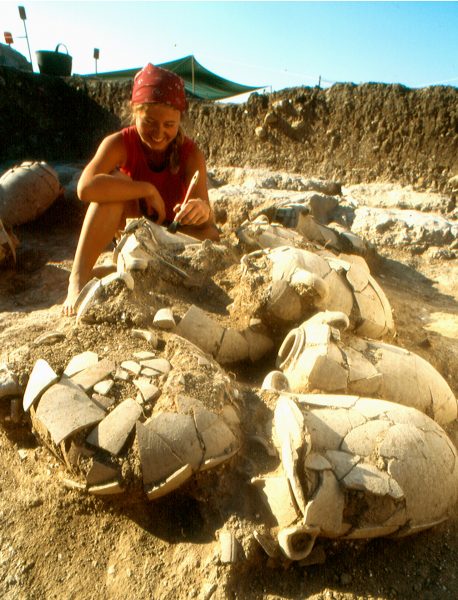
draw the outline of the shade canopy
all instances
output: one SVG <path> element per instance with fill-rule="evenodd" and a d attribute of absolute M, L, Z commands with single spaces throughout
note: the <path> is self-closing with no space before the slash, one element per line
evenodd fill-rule
<path fill-rule="evenodd" d="M 266 86 L 248 86 L 236 83 L 219 76 L 205 68 L 197 61 L 192 54 L 183 58 L 155 65 L 173 72 L 179 75 L 184 80 L 186 92 L 191 96 L 202 99 L 213 100 L 217 100 L 227 98 L 261 89 Z M 85 77 L 97 77 L 101 79 L 113 80 L 132 79 L 141 68 L 138 68 L 116 71 L 88 75 Z"/>

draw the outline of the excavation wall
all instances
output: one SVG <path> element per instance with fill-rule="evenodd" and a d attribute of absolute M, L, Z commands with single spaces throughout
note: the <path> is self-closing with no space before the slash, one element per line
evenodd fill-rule
<path fill-rule="evenodd" d="M 254 94 L 244 104 L 223 104 L 191 100 L 186 128 L 198 142 L 206 155 L 209 165 L 263 167 L 300 173 L 309 176 L 337 179 L 346 184 L 385 180 L 413 185 L 420 189 L 447 190 L 447 181 L 458 173 L 458 89 L 453 87 L 432 87 L 414 90 L 398 85 L 370 83 L 362 85 L 338 84 L 326 90 L 315 88 L 293 88 L 270 94 Z M 26 73 L 0 66 L 0 162 L 8 165 L 25 159 L 68 160 L 87 160 L 94 152 L 101 139 L 121 126 L 121 116 L 130 96 L 131 82 L 113 83 L 87 80 L 79 77 L 62 78 Z"/>

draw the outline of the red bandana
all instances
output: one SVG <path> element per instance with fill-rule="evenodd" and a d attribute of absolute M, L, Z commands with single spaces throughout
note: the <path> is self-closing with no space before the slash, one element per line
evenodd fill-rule
<path fill-rule="evenodd" d="M 140 71 L 135 75 L 132 93 L 132 103 L 136 104 L 149 103 L 161 103 L 169 105 L 181 112 L 186 110 L 187 104 L 183 79 L 174 73 L 153 65 L 149 63 Z"/>

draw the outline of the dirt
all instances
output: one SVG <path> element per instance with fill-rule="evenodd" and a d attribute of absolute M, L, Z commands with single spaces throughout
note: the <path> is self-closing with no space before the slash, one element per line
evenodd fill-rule
<path fill-rule="evenodd" d="M 252 94 L 246 103 L 219 103 L 190 99 L 186 131 L 198 142 L 210 165 L 265 168 L 283 170 L 309 176 L 337 179 L 348 183 L 393 181 L 421 189 L 447 190 L 449 179 L 458 174 L 458 131 L 457 124 L 458 88 L 450 86 L 433 86 L 421 89 L 411 89 L 398 84 L 366 83 L 362 84 L 338 83 L 327 89 L 307 87 L 292 88 L 269 94 Z M 66 78 L 28 73 L 0 66 L 0 89 L 9 91 L 0 95 L 0 131 L 8 143 L 0 145 L 0 162 L 10 163 L 19 159 L 52 160 L 85 160 L 92 156 L 103 137 L 119 129 L 131 94 L 132 80 L 106 81 L 75 76 Z"/>
<path fill-rule="evenodd" d="M 276 462 L 252 436 L 265 433 L 271 410 L 253 392 L 274 364 L 274 356 L 267 356 L 260 364 L 231 367 L 230 373 L 240 390 L 244 443 L 240 452 L 223 467 L 198 475 L 177 492 L 151 503 L 140 494 L 128 494 L 119 499 L 102 500 L 65 487 L 62 482 L 68 475 L 63 465 L 32 435 L 29 419 L 11 420 L 9 401 L 0 402 L 0 595 L 7 600 L 155 598 L 159 599 L 311 599 L 342 600 L 399 598 L 432 600 L 458 598 L 458 506 L 449 520 L 427 531 L 408 538 L 353 541 L 320 540 L 308 566 L 268 557 L 252 537 L 253 529 L 262 525 L 266 518 L 250 482 L 252 476 L 276 466 Z M 60 201 L 34 222 L 16 229 L 21 242 L 16 269 L 3 268 L 0 277 L 0 334 L 1 360 L 13 364 L 23 386 L 37 357 L 45 358 L 60 373 L 72 356 L 86 349 L 119 361 L 130 358 L 134 350 L 147 349 L 147 343 L 131 337 L 130 330 L 136 319 L 120 317 L 119 307 L 113 312 L 117 318 L 78 324 L 60 314 L 82 216 Z M 392 304 L 397 331 L 395 343 L 417 353 L 433 364 L 458 394 L 458 276 L 456 260 L 434 260 L 405 250 L 380 248 L 374 274 Z M 153 304 L 169 304 L 180 317 L 191 302 L 204 307 L 225 325 L 231 320 L 227 308 L 239 278 L 233 228 L 243 212 L 237 205 L 221 225 L 225 247 L 233 249 L 219 256 L 183 256 L 186 266 L 207 264 L 209 277 L 202 278 L 195 287 L 187 288 L 171 285 L 155 289 Z M 220 558 L 219 533 L 227 528 L 234 532 L 240 546 L 238 562 L 224 565 Z M 40 335 L 53 330 L 65 335 L 49 344 L 33 345 Z M 159 331 L 160 349 L 165 347 L 169 334 Z M 448 432 L 457 444 L 456 427 Z"/>

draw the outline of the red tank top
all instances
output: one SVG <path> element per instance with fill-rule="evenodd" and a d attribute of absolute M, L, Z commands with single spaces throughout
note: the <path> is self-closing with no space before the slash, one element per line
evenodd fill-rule
<path fill-rule="evenodd" d="M 185 167 L 187 159 L 195 148 L 195 144 L 191 139 L 186 137 L 180 149 L 180 165 L 177 173 L 172 173 L 167 165 L 162 171 L 152 171 L 148 165 L 140 137 L 135 126 L 122 129 L 121 133 L 126 150 L 126 159 L 125 164 L 121 166 L 121 170 L 128 175 L 134 180 L 139 181 L 147 181 L 153 184 L 158 190 L 164 200 L 166 211 L 166 219 L 172 222 L 175 214 L 173 208 L 176 204 L 181 203 L 184 199 L 186 192 Z"/>

